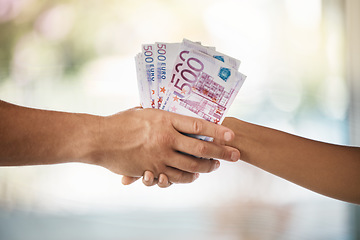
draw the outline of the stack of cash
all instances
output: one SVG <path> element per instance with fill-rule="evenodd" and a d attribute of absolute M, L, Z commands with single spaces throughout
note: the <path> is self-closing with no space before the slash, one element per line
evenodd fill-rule
<path fill-rule="evenodd" d="M 164 43 L 158 42 L 154 44 L 146 44 L 142 45 L 142 52 L 137 54 L 135 58 L 136 62 L 137 78 L 141 104 L 143 108 L 155 108 L 189 116 L 201 118 L 217 124 L 221 123 L 225 117 L 225 115 L 240 89 L 246 77 L 246 76 L 239 72 L 240 61 L 216 51 L 214 47 L 209 47 L 203 46 L 199 43 L 184 39 L 182 43 Z"/>

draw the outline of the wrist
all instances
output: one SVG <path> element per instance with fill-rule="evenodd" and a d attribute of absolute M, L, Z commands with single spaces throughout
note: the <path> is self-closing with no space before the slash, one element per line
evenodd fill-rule
<path fill-rule="evenodd" d="M 241 159 L 242 160 L 249 163 L 254 160 L 254 153 L 261 151 L 263 138 L 264 136 L 262 127 L 231 117 L 228 117 L 224 119 L 223 125 L 231 129 L 235 133 L 235 137 L 228 145 L 232 147 L 236 148 L 240 151 Z"/>
<path fill-rule="evenodd" d="M 104 117 L 100 116 L 85 114 L 81 114 L 79 117 L 80 119 L 77 130 L 76 136 L 75 136 L 77 147 L 73 147 L 75 152 L 74 151 L 74 155 L 75 162 L 87 163 L 88 164 L 99 165 L 102 158 L 101 153 L 102 155 L 101 146 L 101 127 Z"/>

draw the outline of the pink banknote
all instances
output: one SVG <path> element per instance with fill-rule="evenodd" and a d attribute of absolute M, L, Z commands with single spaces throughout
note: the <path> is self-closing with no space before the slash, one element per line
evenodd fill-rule
<path fill-rule="evenodd" d="M 158 103 L 157 108 L 161 108 L 160 107 L 166 94 L 167 88 L 172 72 L 173 67 L 180 47 L 180 43 L 164 43 L 158 42 L 154 45 L 156 45 L 156 50 L 155 54 L 156 58 L 156 78 L 158 82 Z"/>
<path fill-rule="evenodd" d="M 240 61 L 217 51 L 212 47 L 202 46 L 199 42 L 194 42 L 184 39 L 182 43 L 168 43 L 158 42 L 154 44 L 146 44 L 142 45 L 142 52 L 136 55 L 135 59 L 139 92 L 142 107 L 147 108 L 156 108 L 180 114 L 204 119 L 217 124 L 221 123 L 245 80 L 246 76 L 239 72 Z M 212 139 L 202 136 L 192 136 L 200 139 L 211 141 Z"/>
<path fill-rule="evenodd" d="M 242 74 L 227 64 L 213 57 L 196 50 L 184 50 L 179 53 L 174 66 L 170 82 L 168 85 L 168 91 L 160 109 L 189 116 L 201 118 L 216 123 L 220 123 L 224 120 L 225 115 L 240 89 L 246 77 Z"/>
<path fill-rule="evenodd" d="M 143 74 L 146 78 L 141 81 L 145 81 L 144 85 L 148 85 L 146 89 L 149 93 L 145 93 L 150 95 L 150 99 L 147 100 L 150 101 L 150 106 L 153 108 L 158 108 L 158 91 L 159 87 L 158 82 L 156 78 L 156 58 L 155 54 L 156 50 L 156 45 L 154 44 L 143 44 L 142 47 L 142 53 L 141 58 L 143 69 Z"/>

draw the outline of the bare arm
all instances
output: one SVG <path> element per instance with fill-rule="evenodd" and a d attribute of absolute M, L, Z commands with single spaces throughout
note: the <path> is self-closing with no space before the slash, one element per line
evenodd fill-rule
<path fill-rule="evenodd" d="M 231 141 L 230 145 L 240 150 L 242 160 L 285 179 L 304 187 L 324 195 L 334 198 L 354 203 L 360 204 L 360 148 L 330 144 L 300 137 L 272 129 L 252 124 L 233 118 L 226 118 L 222 124 L 235 132 L 235 139 Z"/>
<path fill-rule="evenodd" d="M 0 101 L 0 166 L 7 166 L 34 165 L 60 163 L 83 160 L 90 157 L 92 144 L 96 144 L 94 140 L 99 130 L 99 124 L 100 118 L 98 117 L 85 114 L 75 114 L 27 108 Z"/>
<path fill-rule="evenodd" d="M 211 172 L 219 165 L 218 161 L 203 159 L 199 159 L 180 153 L 181 152 L 204 157 L 220 157 L 231 160 L 232 152 L 239 156 L 238 150 L 227 146 L 214 145 L 182 135 L 181 132 L 206 135 L 221 140 L 234 138 L 234 133 L 226 127 L 214 125 L 202 120 L 183 116 L 153 109 L 129 110 L 110 116 L 104 117 L 85 114 L 50 111 L 27 108 L 0 101 L 0 166 L 14 166 L 63 163 L 70 162 L 82 162 L 102 166 L 116 173 L 133 177 L 142 176 L 145 170 L 150 169 L 157 178 L 162 173 L 167 175 L 172 182 L 191 182 L 195 180 L 198 172 Z"/>

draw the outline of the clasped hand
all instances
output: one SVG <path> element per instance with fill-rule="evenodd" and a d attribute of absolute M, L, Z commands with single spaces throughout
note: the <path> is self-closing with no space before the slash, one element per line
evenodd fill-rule
<path fill-rule="evenodd" d="M 145 185 L 153 185 L 157 183 L 160 187 L 166 187 L 173 183 L 189 183 L 194 181 L 199 175 L 199 173 L 208 173 L 214 171 L 220 166 L 220 162 L 214 158 L 232 161 L 237 161 L 240 157 L 240 152 L 236 149 L 225 145 L 224 143 L 233 139 L 234 135 L 233 131 L 223 126 L 214 124 L 204 120 L 185 116 L 155 109 L 149 109 L 135 108 L 107 117 L 102 117 L 99 124 L 98 151 L 93 154 L 94 163 L 102 166 L 118 174 L 124 175 L 123 184 L 130 184 L 138 179 L 146 173 L 143 181 Z M 208 136 L 214 138 L 214 142 L 207 142 L 187 136 L 181 133 L 201 135 Z"/>

